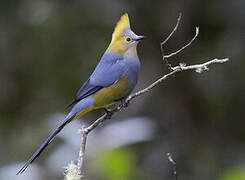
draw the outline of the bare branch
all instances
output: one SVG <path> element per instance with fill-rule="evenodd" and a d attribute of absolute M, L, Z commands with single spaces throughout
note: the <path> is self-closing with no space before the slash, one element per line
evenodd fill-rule
<path fill-rule="evenodd" d="M 167 79 L 169 77 L 177 73 L 177 72 L 189 70 L 193 70 L 193 69 L 197 71 L 200 69 L 204 69 L 207 70 L 207 67 L 212 64 L 217 63 L 224 63 L 230 60 L 227 58 L 223 58 L 225 59 L 214 59 L 202 64 L 193 65 L 187 66 L 183 64 L 178 65 L 180 66 L 173 67 L 171 72 L 163 76 L 157 80 L 147 87 L 139 91 L 134 94 L 129 96 L 127 99 L 127 101 L 131 101 L 134 98 L 138 96 L 142 95 L 147 92 L 154 88 L 154 87 L 158 85 L 163 81 Z"/>
<path fill-rule="evenodd" d="M 81 140 L 82 142 L 79 153 L 79 156 L 77 164 L 78 171 L 79 175 L 81 175 L 82 178 L 83 174 L 84 166 L 85 150 L 86 144 L 88 133 L 88 131 L 86 127 L 84 126 L 83 125 L 81 131 L 82 135 Z"/>
<path fill-rule="evenodd" d="M 172 157 L 171 153 L 167 153 L 166 155 L 168 159 L 168 161 L 172 164 L 173 168 L 173 175 L 174 175 L 176 180 L 178 180 L 177 167 L 177 163 L 176 162 Z"/>
<path fill-rule="evenodd" d="M 160 43 L 160 47 L 162 55 L 162 60 L 165 61 L 166 65 L 171 69 L 171 65 L 167 60 L 167 58 L 165 58 L 164 53 L 164 45 L 171 37 L 175 32 L 177 29 L 179 25 L 182 15 L 182 13 L 180 13 L 178 18 L 177 21 L 177 22 L 174 28 L 167 38 L 162 42 Z"/>
<path fill-rule="evenodd" d="M 167 59 L 171 57 L 176 55 L 182 51 L 186 48 L 190 46 L 197 37 L 199 34 L 199 27 L 196 27 L 195 31 L 195 35 L 194 36 L 187 44 L 183 46 L 178 50 L 174 52 L 167 55 L 164 55 L 164 46 L 167 42 L 170 39 L 177 29 L 179 25 L 182 15 L 180 12 L 178 19 L 177 18 L 177 22 L 174 28 L 167 38 L 162 42 L 160 43 L 160 47 L 162 55 L 162 58 L 170 69 L 172 70 L 172 66 L 171 65 L 168 61 Z"/>
<path fill-rule="evenodd" d="M 230 60 L 228 59 L 230 58 L 219 59 L 215 58 L 217 59 L 214 59 L 202 64 L 192 65 L 187 66 L 184 64 L 180 64 L 180 65 L 173 68 L 172 69 L 172 70 L 181 69 L 182 71 L 189 70 L 194 70 L 199 73 L 200 73 L 204 70 L 209 70 L 208 67 L 209 65 L 217 63 L 224 63 Z"/>
<path fill-rule="evenodd" d="M 190 41 L 190 42 L 185 45 L 178 50 L 168 55 L 164 55 L 164 59 L 169 58 L 173 56 L 178 54 L 179 53 L 192 44 L 193 41 L 195 40 L 199 33 L 199 27 L 196 27 L 196 30 L 195 35 Z"/>
<path fill-rule="evenodd" d="M 148 92 L 160 83 L 165 80 L 169 77 L 178 72 L 182 70 L 179 69 L 174 69 L 176 70 L 172 71 L 169 73 L 163 76 L 157 80 L 147 87 L 129 96 L 126 100 L 128 102 L 132 100 L 134 98 L 144 94 L 147 92 Z"/>
<path fill-rule="evenodd" d="M 168 41 L 175 32 L 177 29 L 179 25 L 182 15 L 182 13 L 179 13 L 179 15 L 177 21 L 177 22 L 174 28 L 167 38 L 162 42 L 160 43 L 161 47 L 162 50 L 164 44 Z"/>

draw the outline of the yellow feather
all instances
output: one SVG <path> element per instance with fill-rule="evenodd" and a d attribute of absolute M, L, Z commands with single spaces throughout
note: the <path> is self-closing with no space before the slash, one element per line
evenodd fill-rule
<path fill-rule="evenodd" d="M 128 90 L 129 84 L 126 76 L 124 74 L 117 82 L 107 87 L 105 87 L 100 90 L 93 95 L 94 99 L 95 106 L 94 104 L 95 109 L 105 107 L 109 105 L 115 101 L 122 98 L 123 97 L 129 93 Z"/>
<path fill-rule="evenodd" d="M 107 87 L 105 87 L 100 90 L 93 95 L 94 99 L 94 106 L 86 108 L 79 112 L 74 118 L 75 119 L 76 119 L 82 116 L 91 111 L 96 109 L 103 108 L 109 105 L 115 101 L 125 96 L 128 92 L 127 90 L 129 86 L 127 78 L 124 74 L 117 82 Z"/>
<path fill-rule="evenodd" d="M 124 44 L 123 38 L 122 38 L 126 29 L 129 28 L 130 28 L 130 23 L 129 18 L 127 13 L 125 13 L 120 19 L 117 24 L 112 35 L 112 39 L 108 49 L 112 51 L 120 54 L 121 56 L 127 49 L 127 48 Z"/>
<path fill-rule="evenodd" d="M 76 119 L 91 111 L 97 108 L 93 107 L 89 107 L 87 108 L 86 108 L 79 112 L 79 113 L 73 118 Z"/>
<path fill-rule="evenodd" d="M 112 41 L 118 38 L 118 37 L 120 38 L 125 30 L 126 28 L 130 27 L 130 23 L 128 14 L 126 13 L 123 15 L 122 15 L 115 28 L 112 36 Z"/>

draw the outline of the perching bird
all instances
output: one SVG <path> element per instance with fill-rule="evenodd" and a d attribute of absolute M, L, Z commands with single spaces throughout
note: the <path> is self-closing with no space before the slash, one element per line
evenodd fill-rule
<path fill-rule="evenodd" d="M 65 118 L 61 125 L 55 129 L 53 133 L 51 134 L 31 157 L 17 173 L 18 174 L 23 173 L 26 169 L 41 153 L 60 131 L 70 122 L 93 110 L 101 108 L 105 108 L 109 105 L 115 102 L 123 99 L 127 97 L 134 88 L 136 84 L 138 79 L 138 75 L 140 68 L 140 62 L 137 55 L 137 49 L 136 49 L 138 42 L 144 38 L 144 36 L 139 36 L 134 33 L 130 28 L 130 24 L 128 15 L 126 12 L 121 18 L 118 22 L 112 35 L 112 39 L 110 44 L 107 50 L 106 50 L 99 63 L 92 74 L 89 78 L 83 85 L 80 89 L 72 102 L 69 106 L 73 106 L 70 112 Z"/>

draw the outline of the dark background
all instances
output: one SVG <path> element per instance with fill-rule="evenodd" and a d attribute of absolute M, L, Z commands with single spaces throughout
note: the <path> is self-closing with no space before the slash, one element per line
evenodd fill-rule
<path fill-rule="evenodd" d="M 144 42 L 139 44 L 138 52 L 142 65 L 139 82 L 135 90 L 142 89 L 164 74 L 169 73 L 166 64 L 162 62 L 159 43 L 166 37 L 175 25 L 179 12 L 183 14 L 182 20 L 178 30 L 165 47 L 165 52 L 170 53 L 181 47 L 195 35 L 195 26 L 200 26 L 200 35 L 190 47 L 170 60 L 173 65 L 180 63 L 195 64 L 216 58 L 230 57 L 230 62 L 211 66 L 209 71 L 201 74 L 193 72 L 183 72 L 166 81 L 149 93 L 132 101 L 128 109 L 115 115 L 112 120 L 106 122 L 89 136 L 86 163 L 87 179 L 123 180 L 128 179 L 174 179 L 171 165 L 167 160 L 166 153 L 170 151 L 177 162 L 178 175 L 180 180 L 196 179 L 201 180 L 245 180 L 245 155 L 244 100 L 245 34 L 245 0 L 231 0 L 192 0 L 180 1 L 164 0 L 144 1 L 140 0 L 130 1 L 99 0 L 83 1 L 74 0 L 66 1 L 25 0 L 23 1 L 2 1 L 0 7 L 0 166 L 0 179 L 6 180 L 21 179 L 29 180 L 38 179 L 62 179 L 64 168 L 70 161 L 76 161 L 80 144 L 80 136 L 77 132 L 81 125 L 90 123 L 102 114 L 102 111 L 91 112 L 80 120 L 76 120 L 67 126 L 33 165 L 22 176 L 14 176 L 17 171 L 48 135 L 62 120 L 66 113 L 65 108 L 70 102 L 84 81 L 86 81 L 109 44 L 115 24 L 123 13 L 129 12 L 131 27 L 137 34 L 147 36 Z"/>

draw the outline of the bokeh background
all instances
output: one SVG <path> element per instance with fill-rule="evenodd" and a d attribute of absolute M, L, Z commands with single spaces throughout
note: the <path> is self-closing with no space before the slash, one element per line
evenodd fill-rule
<path fill-rule="evenodd" d="M 211 66 L 209 71 L 201 74 L 190 72 L 179 73 L 147 94 L 134 100 L 126 110 L 117 114 L 110 120 L 106 122 L 89 135 L 87 147 L 86 168 L 87 179 L 118 180 L 149 179 L 153 180 L 174 179 L 171 166 L 165 154 L 170 151 L 176 160 L 179 179 L 184 180 L 196 179 L 201 180 L 245 180 L 245 125 L 244 121 L 245 89 L 244 77 L 245 39 L 245 0 L 232 0 L 188 0 L 182 1 L 162 0 L 146 1 L 140 0 L 130 1 L 98 0 L 84 1 L 72 0 L 68 1 L 60 0 L 23 0 L 21 1 L 2 1 L 0 7 L 0 166 L 0 180 L 21 179 L 30 180 L 62 179 L 65 165 L 77 159 L 80 143 L 80 136 L 77 132 L 83 123 L 88 125 L 103 113 L 102 111 L 91 112 L 80 120 L 75 121 L 68 125 L 37 160 L 20 176 L 14 175 L 18 170 L 49 134 L 62 120 L 67 112 L 65 108 L 73 98 L 79 88 L 92 72 L 109 43 L 115 24 L 124 12 L 128 12 L 131 20 L 131 28 L 138 34 L 147 36 L 144 42 L 140 43 L 138 50 L 142 65 L 139 82 L 135 90 L 145 87 L 168 71 L 166 65 L 162 62 L 159 43 L 166 37 L 175 25 L 179 12 L 183 14 L 179 29 L 165 47 L 165 52 L 170 53 L 181 47 L 194 36 L 195 26 L 200 26 L 200 34 L 192 46 L 170 60 L 173 65 L 183 62 L 190 64 L 200 63 L 215 58 L 229 57 L 231 61 L 225 64 Z"/>

